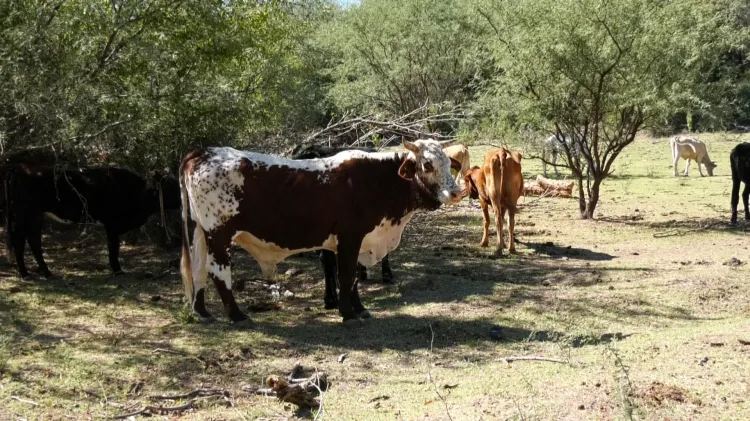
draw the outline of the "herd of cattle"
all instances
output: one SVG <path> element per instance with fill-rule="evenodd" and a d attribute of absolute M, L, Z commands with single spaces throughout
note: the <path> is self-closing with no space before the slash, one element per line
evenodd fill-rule
<path fill-rule="evenodd" d="M 8 252 L 13 251 L 18 272 L 23 278 L 29 275 L 24 262 L 24 249 L 27 242 L 44 277 L 52 276 L 44 260 L 41 243 L 43 214 L 71 223 L 101 223 L 106 231 L 110 267 L 115 274 L 122 273 L 119 261 L 120 236 L 143 225 L 151 214 L 182 208 L 182 248 L 181 271 L 186 294 L 194 313 L 203 321 L 213 320 L 205 305 L 205 289 L 208 277 L 213 281 L 229 318 L 240 325 L 252 322 L 238 307 L 232 292 L 231 245 L 241 246 L 257 261 L 265 278 L 273 278 L 278 264 L 291 255 L 311 251 L 319 252 L 325 279 L 325 308 L 338 308 L 346 326 L 355 326 L 370 315 L 360 299 L 356 280 L 366 278 L 366 267 L 381 261 L 384 282 L 393 279 L 387 254 L 398 246 L 405 227 L 417 210 L 429 211 L 457 203 L 465 196 L 479 200 L 485 224 L 480 245 L 488 246 L 490 208 L 494 209 L 498 255 L 504 250 L 503 223 L 508 213 L 509 253 L 515 253 L 514 228 L 518 200 L 524 189 L 520 153 L 500 147 L 486 152 L 481 166 L 471 166 L 467 147 L 423 139 L 404 143 L 405 152 L 376 152 L 368 149 L 309 147 L 288 158 L 242 151 L 226 147 L 198 149 L 186 155 L 180 166 L 178 179 L 157 171 L 145 179 L 129 170 L 118 168 L 89 168 L 65 171 L 39 165 L 6 163 L 2 171 Z M 744 182 L 743 199 L 746 219 L 750 220 L 748 202 L 750 179 L 750 142 L 737 145 L 730 154 L 732 178 L 731 222 L 736 224 L 740 182 Z M 694 138 L 676 136 L 670 140 L 676 177 L 679 157 L 687 160 L 686 176 L 692 159 L 712 176 L 716 164 L 710 160 L 705 144 Z M 568 153 L 577 153 L 575 138 L 560 135 L 545 140 L 543 162 L 551 155 L 556 174 L 557 155 L 566 147 Z M 189 226 L 194 224 L 191 247 Z"/>

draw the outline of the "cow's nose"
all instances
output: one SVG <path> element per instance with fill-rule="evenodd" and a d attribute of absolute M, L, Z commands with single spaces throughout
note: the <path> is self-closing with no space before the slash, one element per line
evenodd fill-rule
<path fill-rule="evenodd" d="M 459 189 L 460 190 L 453 190 L 450 192 L 450 196 L 451 202 L 457 202 L 461 200 L 463 196 L 463 190 Z"/>

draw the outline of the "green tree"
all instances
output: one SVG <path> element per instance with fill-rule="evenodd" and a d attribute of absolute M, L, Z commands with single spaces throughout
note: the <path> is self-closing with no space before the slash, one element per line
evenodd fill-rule
<path fill-rule="evenodd" d="M 320 38 L 335 60 L 330 76 L 334 81 L 329 94 L 333 102 L 341 110 L 363 113 L 382 113 L 388 116 L 403 115 L 427 104 L 461 104 L 473 95 L 470 87 L 481 62 L 477 42 L 478 31 L 482 30 L 479 17 L 463 1 L 455 0 L 363 0 L 361 4 L 348 10 L 341 18 L 322 28 Z"/>
<path fill-rule="evenodd" d="M 701 64 L 732 29 L 722 17 L 729 1 L 664 0 L 538 0 L 532 1 L 491 0 L 479 3 L 478 10 L 493 30 L 494 59 L 498 68 L 498 75 L 485 93 L 483 104 L 512 131 L 526 129 L 569 136 L 573 142 L 560 142 L 568 165 L 578 183 L 581 218 L 593 218 L 602 182 L 612 173 L 612 165 L 623 149 L 633 142 L 638 131 L 661 116 L 668 110 L 695 99 L 692 83 Z"/>

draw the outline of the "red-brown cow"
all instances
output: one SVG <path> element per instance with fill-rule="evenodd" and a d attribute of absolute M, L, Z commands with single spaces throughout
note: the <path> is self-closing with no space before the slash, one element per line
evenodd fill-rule
<path fill-rule="evenodd" d="M 369 318 L 370 314 L 361 303 L 354 277 L 358 261 L 369 267 L 398 246 L 405 226 L 417 210 L 435 210 L 443 204 L 455 204 L 463 195 L 450 173 L 451 161 L 443 152 L 441 143 L 433 140 L 404 141 L 408 153 L 370 153 L 359 151 L 346 151 L 329 158 L 305 160 L 293 160 L 227 148 L 213 148 L 196 150 L 186 156 L 180 168 L 180 180 L 182 188 L 184 238 L 181 269 L 187 297 L 191 301 L 193 310 L 203 321 L 212 319 L 205 306 L 204 291 L 207 275 L 213 280 L 229 317 L 233 322 L 249 324 L 249 318 L 238 308 L 231 290 L 230 247 L 232 241 L 247 250 L 259 264 L 265 277 L 273 276 L 277 264 L 293 254 L 320 249 L 336 251 L 338 255 L 338 277 L 340 284 L 339 310 L 347 327 L 359 326 L 359 318 Z M 187 225 L 190 215 L 196 223 L 193 239 L 192 256 L 188 240 Z"/>
<path fill-rule="evenodd" d="M 498 242 L 497 252 L 500 256 L 504 247 L 503 228 L 503 221 L 507 210 L 509 221 L 509 253 L 515 253 L 515 240 L 514 236 L 515 218 L 517 211 L 517 201 L 523 193 L 523 179 L 521 169 L 521 154 L 517 152 L 510 152 L 503 148 L 486 152 L 483 167 L 473 167 L 465 177 L 465 183 L 470 198 L 479 199 L 483 211 L 484 223 L 483 237 L 480 244 L 483 248 L 488 246 L 488 236 L 490 220 L 488 209 L 489 205 L 494 209 Z"/>

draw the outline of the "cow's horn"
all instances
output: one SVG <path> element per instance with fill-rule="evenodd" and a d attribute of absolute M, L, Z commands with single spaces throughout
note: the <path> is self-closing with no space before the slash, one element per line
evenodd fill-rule
<path fill-rule="evenodd" d="M 455 140 L 457 139 L 450 139 L 452 140 L 439 141 L 441 147 L 444 148 L 450 146 L 457 141 Z"/>
<path fill-rule="evenodd" d="M 403 138 L 402 139 L 402 143 L 405 148 L 410 151 L 416 154 L 418 154 L 420 151 L 419 147 L 413 143 L 408 141 Z"/>

